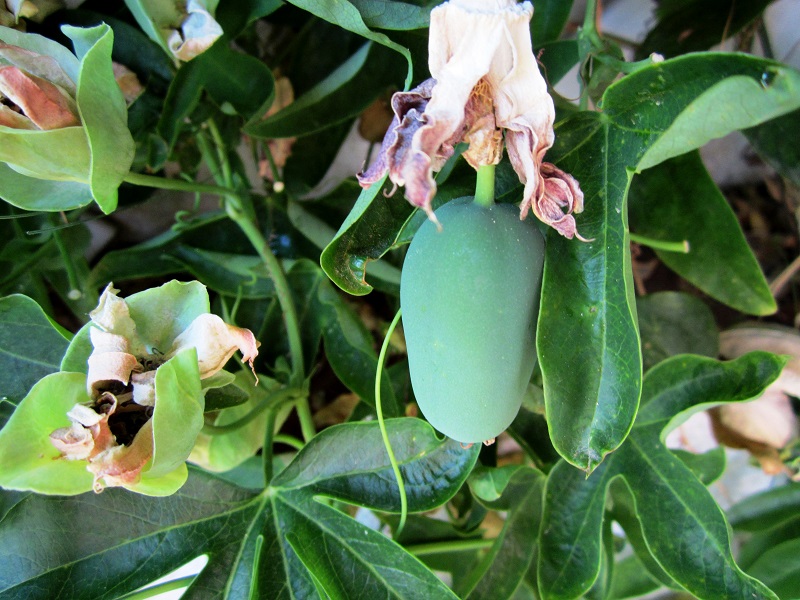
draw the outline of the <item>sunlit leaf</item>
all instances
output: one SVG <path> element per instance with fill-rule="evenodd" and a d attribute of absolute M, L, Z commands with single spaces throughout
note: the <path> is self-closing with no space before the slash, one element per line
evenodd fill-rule
<path fill-rule="evenodd" d="M 633 172 L 685 153 L 737 128 L 752 126 L 800 106 L 800 73 L 776 63 L 742 55 L 694 54 L 646 67 L 612 84 L 603 95 L 603 113 L 577 113 L 556 126 L 556 144 L 547 158 L 577 178 L 586 197 L 586 211 L 577 217 L 578 231 L 593 242 L 576 242 L 549 231 L 537 339 L 551 437 L 560 454 L 572 464 L 589 471 L 624 440 L 636 414 L 641 378 L 641 359 L 635 312 L 627 222 L 626 194 Z"/>
<path fill-rule="evenodd" d="M 544 599 L 576 598 L 589 589 L 600 570 L 603 515 L 608 485 L 619 476 L 625 481 L 634 501 L 643 539 L 661 569 L 685 589 L 701 598 L 728 598 L 752 594 L 756 597 L 776 598 L 764 585 L 741 572 L 733 560 L 727 523 L 709 492 L 687 467 L 663 445 L 662 437 L 691 414 L 715 404 L 752 399 L 777 377 L 783 365 L 783 360 L 767 353 L 751 353 L 734 361 L 722 363 L 712 359 L 689 355 L 678 356 L 663 362 L 649 372 L 644 381 L 643 405 L 633 430 L 624 444 L 589 476 L 562 461 L 549 474 L 546 491 L 538 570 L 540 590 Z"/>

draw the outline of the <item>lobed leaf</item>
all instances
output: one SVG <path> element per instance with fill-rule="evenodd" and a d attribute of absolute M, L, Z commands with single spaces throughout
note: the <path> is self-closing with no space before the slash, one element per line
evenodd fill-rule
<path fill-rule="evenodd" d="M 560 455 L 577 467 L 590 471 L 624 440 L 634 421 L 641 387 L 641 358 L 636 320 L 627 221 L 627 192 L 633 173 L 684 153 L 735 129 L 752 126 L 800 106 L 800 73 L 777 63 L 744 55 L 711 53 L 690 55 L 645 67 L 611 85 L 604 94 L 601 113 L 576 113 L 556 127 L 556 144 L 547 157 L 578 179 L 585 194 L 586 211 L 578 218 L 578 231 L 593 242 L 579 244 L 549 231 L 537 339 L 551 438 Z"/>
<path fill-rule="evenodd" d="M 45 376 L 58 371 L 61 359 L 68 345 L 68 341 L 60 330 L 55 327 L 48 317 L 35 301 L 23 295 L 15 294 L 0 299 L 0 396 L 16 405 L 26 396 L 33 385 Z"/>
<path fill-rule="evenodd" d="M 399 494 L 378 425 L 373 421 L 335 425 L 321 432 L 302 450 L 288 467 L 272 481 L 272 486 L 282 489 L 307 488 L 313 492 L 382 511 L 399 512 Z M 421 419 L 399 418 L 385 421 L 390 441 L 403 477 L 410 512 L 430 510 L 449 500 L 463 484 L 478 457 L 478 446 L 466 450 L 457 442 L 448 438 L 438 439 L 432 427 Z"/>
<path fill-rule="evenodd" d="M 678 584 L 694 595 L 708 599 L 752 596 L 767 598 L 776 598 L 765 586 L 742 572 L 733 560 L 727 524 L 721 511 L 705 487 L 685 465 L 663 445 L 662 438 L 670 428 L 696 410 L 724 402 L 748 400 L 757 396 L 779 375 L 783 360 L 767 353 L 753 353 L 726 363 L 707 358 L 687 355 L 670 358 L 650 371 L 644 380 L 643 405 L 632 432 L 624 444 L 589 476 L 562 461 L 550 473 L 546 487 L 543 523 L 540 531 L 539 586 L 543 598 L 576 598 L 588 591 L 600 573 L 603 514 L 608 486 L 618 477 L 623 478 L 632 496 L 643 539 L 656 564 Z"/>
<path fill-rule="evenodd" d="M 774 314 L 777 306 L 757 260 L 749 246 L 736 216 L 727 201 L 706 170 L 698 153 L 694 152 L 667 161 L 645 171 L 635 178 L 631 187 L 629 204 L 631 228 L 634 232 L 656 240 L 673 241 L 686 240 L 690 250 L 685 254 L 655 249 L 656 254 L 663 263 L 682 277 L 712 297 L 744 313 L 756 315 Z"/>

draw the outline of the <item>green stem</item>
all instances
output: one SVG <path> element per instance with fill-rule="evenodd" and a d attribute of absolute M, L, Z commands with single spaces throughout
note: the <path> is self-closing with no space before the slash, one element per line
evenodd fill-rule
<path fill-rule="evenodd" d="M 269 395 L 260 401 L 252 410 L 242 417 L 231 423 L 223 425 L 204 425 L 203 432 L 209 435 L 218 435 L 232 432 L 248 424 L 260 415 L 264 410 L 277 408 L 285 402 L 293 401 L 298 394 L 305 394 L 303 390 L 295 388 L 284 388 Z"/>
<path fill-rule="evenodd" d="M 421 556 L 446 552 L 480 550 L 490 548 L 494 543 L 495 539 L 478 539 L 474 540 L 461 540 L 412 545 L 404 547 L 407 551 L 416 556 Z"/>
<path fill-rule="evenodd" d="M 234 190 L 228 188 L 177 179 L 170 179 L 139 173 L 130 172 L 124 179 L 125 182 L 135 185 L 170 190 L 197 193 L 208 193 L 222 196 L 226 196 L 234 193 Z"/>
<path fill-rule="evenodd" d="M 474 202 L 486 208 L 490 207 L 494 204 L 495 188 L 495 170 L 496 166 L 493 164 L 483 165 L 478 169 Z"/>
<path fill-rule="evenodd" d="M 275 287 L 277 297 L 282 310 L 291 354 L 292 372 L 290 385 L 299 386 L 304 377 L 305 370 L 300 332 L 299 320 L 289 285 L 282 268 L 278 260 L 273 253 L 251 215 L 253 214 L 252 206 L 245 206 L 243 202 L 249 202 L 250 198 L 243 198 L 235 195 L 231 195 L 227 197 L 226 208 L 228 214 L 243 231 L 264 262 Z"/>
<path fill-rule="evenodd" d="M 82 296 L 81 285 L 78 278 L 74 262 L 65 244 L 60 230 L 54 229 L 52 235 L 62 260 L 67 276 L 70 289 L 67 295 L 73 300 L 77 300 Z M 55 215 L 50 215 L 50 221 L 55 226 L 60 225 Z"/>
<path fill-rule="evenodd" d="M 402 311 L 398 310 L 387 331 L 379 354 L 375 380 L 375 406 L 379 425 L 385 448 L 386 448 L 399 491 L 401 507 L 399 524 L 395 532 L 395 540 L 399 537 L 405 525 L 408 510 L 406 493 L 402 476 L 390 442 L 383 415 L 381 397 L 381 377 L 390 339 L 401 317 Z"/>
<path fill-rule="evenodd" d="M 676 241 L 670 241 L 658 240 L 632 233 L 629 233 L 630 239 L 633 242 L 655 249 L 671 252 L 687 254 L 690 252 L 690 246 L 688 240 Z"/>
<path fill-rule="evenodd" d="M 151 586 L 144 589 L 122 596 L 117 600 L 145 600 L 151 598 L 156 595 L 184 588 L 188 586 L 196 577 L 196 575 L 190 575 Z"/>
<path fill-rule="evenodd" d="M 297 415 L 300 422 L 303 438 L 306 443 L 310 441 L 316 434 L 316 430 L 313 421 L 313 417 L 310 408 L 308 396 L 304 396 L 297 399 L 296 404 Z"/>
<path fill-rule="evenodd" d="M 273 437 L 273 442 L 277 443 L 281 443 L 292 447 L 299 451 L 304 447 L 304 443 L 300 440 L 293 436 L 285 434 L 278 434 Z"/>
<path fill-rule="evenodd" d="M 226 152 L 226 148 L 220 132 L 213 119 L 208 119 L 207 125 L 217 150 L 218 159 L 222 169 L 223 180 L 226 186 L 231 187 L 233 183 L 232 174 L 229 161 Z"/>

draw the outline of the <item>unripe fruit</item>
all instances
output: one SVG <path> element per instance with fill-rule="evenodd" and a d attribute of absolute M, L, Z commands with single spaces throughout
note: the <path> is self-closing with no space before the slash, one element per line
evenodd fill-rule
<path fill-rule="evenodd" d="M 439 231 L 433 222 L 425 221 L 412 240 L 402 269 L 400 297 L 412 385 L 421 412 L 437 430 L 462 443 L 477 443 L 493 439 L 508 427 L 517 413 L 536 361 L 535 334 L 544 252 L 544 240 L 536 227 L 531 221 L 520 221 L 518 210 L 511 205 L 499 204 L 487 208 L 472 202 L 472 198 L 461 198 L 445 205 L 434 213 L 443 227 Z"/>

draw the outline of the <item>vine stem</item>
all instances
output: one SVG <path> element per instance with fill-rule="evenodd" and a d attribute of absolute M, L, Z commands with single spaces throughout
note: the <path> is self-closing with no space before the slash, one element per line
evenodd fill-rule
<path fill-rule="evenodd" d="M 674 241 L 670 241 L 658 240 L 632 233 L 629 233 L 630 241 L 655 249 L 672 252 L 687 254 L 690 252 L 690 246 L 688 240 Z"/>
<path fill-rule="evenodd" d="M 124 177 L 123 181 L 134 185 L 169 190 L 197 193 L 207 193 L 225 197 L 236 192 L 232 189 L 220 186 L 204 184 L 197 182 L 166 178 L 139 173 L 130 172 Z"/>
<path fill-rule="evenodd" d="M 242 417 L 231 423 L 223 425 L 204 425 L 203 432 L 209 435 L 219 435 L 229 433 L 238 429 L 248 424 L 256 418 L 267 409 L 274 410 L 287 401 L 293 401 L 295 396 L 304 394 L 303 390 L 296 388 L 283 388 L 271 394 L 262 400 L 250 411 Z"/>
<path fill-rule="evenodd" d="M 387 331 L 379 354 L 375 380 L 375 405 L 378 422 L 382 437 L 397 484 L 400 497 L 401 508 L 399 524 L 395 532 L 395 540 L 399 537 L 405 525 L 408 510 L 406 493 L 403 480 L 387 431 L 383 415 L 380 389 L 382 373 L 390 339 L 401 317 L 402 311 L 398 310 Z"/>
<path fill-rule="evenodd" d="M 291 385 L 299 385 L 304 377 L 304 364 L 299 323 L 296 307 L 293 300 L 288 282 L 281 266 L 255 222 L 250 216 L 251 210 L 245 210 L 242 198 L 232 193 L 226 199 L 226 211 L 231 218 L 241 229 L 264 262 L 275 287 L 277 297 L 282 310 L 290 349 L 292 369 Z"/>
<path fill-rule="evenodd" d="M 480 167 L 477 172 L 476 187 L 474 201 L 478 205 L 488 208 L 494 204 L 495 192 L 495 172 L 496 166 L 493 164 L 487 164 Z"/>
<path fill-rule="evenodd" d="M 490 548 L 494 543 L 496 539 L 491 538 L 487 539 L 462 540 L 452 541 L 436 542 L 425 544 L 419 544 L 407 546 L 404 549 L 415 556 L 421 556 L 445 552 L 464 551 L 480 550 Z"/>

